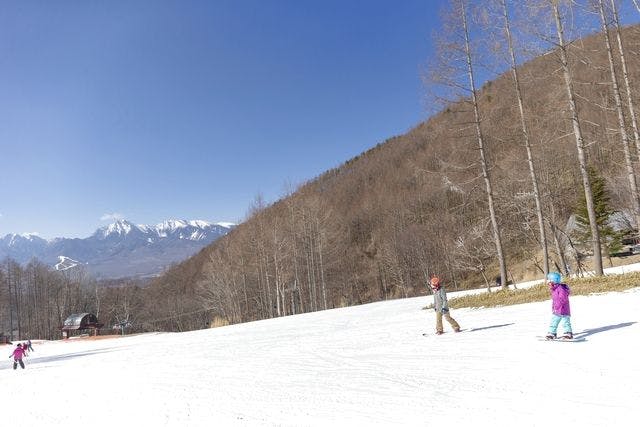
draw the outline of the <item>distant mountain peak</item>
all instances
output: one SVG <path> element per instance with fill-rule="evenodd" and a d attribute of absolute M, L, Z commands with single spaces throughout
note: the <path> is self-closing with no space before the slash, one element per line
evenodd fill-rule
<path fill-rule="evenodd" d="M 157 224 L 156 227 L 157 230 L 171 230 L 171 231 L 186 227 L 190 225 L 188 221 L 184 220 L 169 219 L 171 220 L 166 220 L 161 223 Z"/>
<path fill-rule="evenodd" d="M 217 225 L 226 228 L 232 228 L 236 226 L 237 225 L 236 223 L 228 222 L 219 222 L 214 225 Z"/>
<path fill-rule="evenodd" d="M 119 219 L 113 223 L 103 227 L 99 228 L 94 235 L 96 235 L 99 237 L 106 238 L 110 236 L 117 236 L 121 237 L 130 234 L 134 230 L 140 230 L 137 226 L 132 223 L 128 221 L 123 219 Z"/>
<path fill-rule="evenodd" d="M 158 238 L 163 239 L 171 236 L 183 240 L 199 241 L 208 239 L 208 235 L 212 233 L 217 234 L 224 233 L 226 230 L 220 230 L 221 226 L 204 220 L 174 220 L 168 220 L 156 225 L 155 230 Z M 230 226 L 222 228 L 227 229 L 233 228 Z"/>
<path fill-rule="evenodd" d="M 39 233 L 35 232 L 31 233 L 22 233 L 19 235 L 29 240 L 33 240 L 35 238 L 40 238 Z"/>
<path fill-rule="evenodd" d="M 155 225 L 136 225 L 129 221 L 122 219 L 101 227 L 88 237 L 83 239 L 58 238 L 47 241 L 41 238 L 35 233 L 27 233 L 22 235 L 10 234 L 0 238 L 0 259 L 10 257 L 23 264 L 35 257 L 52 266 L 57 270 L 68 270 L 81 265 L 88 271 L 100 278 L 111 278 L 133 276 L 146 276 L 158 274 L 169 265 L 184 260 L 229 231 L 236 224 L 226 223 L 216 224 L 201 220 L 170 219 Z"/>
<path fill-rule="evenodd" d="M 5 241 L 8 246 L 11 246 L 24 243 L 37 242 L 47 242 L 36 233 L 26 233 L 16 234 L 12 233 L 7 235 L 1 240 Z"/>
<path fill-rule="evenodd" d="M 192 221 L 188 221 L 188 224 L 195 227 L 203 228 L 212 226 L 213 224 L 209 222 L 202 220 L 190 220 Z"/>

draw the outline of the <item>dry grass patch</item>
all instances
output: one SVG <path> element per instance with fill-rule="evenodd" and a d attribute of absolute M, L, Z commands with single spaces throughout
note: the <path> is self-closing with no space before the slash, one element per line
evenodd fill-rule
<path fill-rule="evenodd" d="M 220 316 L 215 316 L 210 323 L 210 328 L 214 328 L 227 326 L 231 323 L 225 318 L 219 317 Z"/>

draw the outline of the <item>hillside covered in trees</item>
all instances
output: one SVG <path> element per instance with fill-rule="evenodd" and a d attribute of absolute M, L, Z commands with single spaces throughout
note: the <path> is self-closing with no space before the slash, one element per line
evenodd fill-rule
<path fill-rule="evenodd" d="M 429 106 L 440 111 L 404 135 L 393 137 L 307 183 L 269 206 L 257 201 L 246 221 L 194 257 L 170 269 L 147 287 L 121 287 L 120 312 L 124 306 L 139 330 L 189 330 L 423 294 L 428 276 L 438 273 L 451 289 L 481 287 L 499 277 L 502 283 L 523 278 L 510 266 L 525 265 L 529 273 L 541 275 L 548 270 L 575 271 L 581 268 L 587 255 L 593 258 L 590 268 L 601 271 L 598 258 L 613 252 L 623 233 L 633 235 L 640 209 L 635 183 L 640 147 L 634 110 L 640 86 L 640 26 L 620 28 L 613 2 L 602 0 L 571 11 L 552 1 L 527 1 L 528 10 L 510 17 L 503 1 L 477 2 L 478 9 L 465 8 L 467 1 L 453 1 L 437 40 L 438 56 L 428 59 L 425 75 Z M 594 32 L 600 23 L 609 33 Z M 572 38 L 586 32 L 592 35 L 581 39 Z M 592 192 L 592 181 L 603 191 Z M 583 16 L 569 22 L 568 14 Z"/>
<path fill-rule="evenodd" d="M 477 90 L 477 107 L 486 158 L 480 160 L 473 104 L 469 98 L 448 104 L 444 110 L 402 136 L 394 137 L 308 183 L 270 206 L 256 206 L 251 216 L 232 233 L 157 280 L 151 288 L 162 312 L 186 313 L 200 309 L 200 323 L 212 320 L 233 323 L 421 294 L 430 274 L 442 275 L 452 288 L 479 287 L 500 275 L 481 162 L 485 160 L 509 280 L 516 280 L 508 266 L 525 262 L 531 272 L 541 275 L 545 268 L 531 177 L 512 72 L 507 72 Z M 629 148 L 622 144 L 605 39 L 601 33 L 565 45 L 576 110 L 571 112 L 560 50 L 556 48 L 518 67 L 524 115 L 537 184 L 551 269 L 566 272 L 580 268 L 584 256 L 594 253 L 588 237 L 581 240 L 568 225 L 585 196 L 573 119 L 578 116 L 586 164 L 592 176 L 605 182 L 610 212 L 619 212 L 617 229 L 630 232 L 634 226 L 635 207 L 624 159 L 626 150 L 637 171 L 638 146 L 634 144 L 626 94 L 621 90 Z M 638 54 L 640 27 L 629 27 L 622 32 L 628 81 L 633 85 L 640 81 Z M 620 53 L 615 47 L 616 31 L 610 30 L 613 57 L 623 89 Z M 601 236 L 601 249 L 607 257 L 607 236 Z M 187 322 L 183 318 L 168 328 Z M 636 91 L 630 100 L 637 102 Z"/>

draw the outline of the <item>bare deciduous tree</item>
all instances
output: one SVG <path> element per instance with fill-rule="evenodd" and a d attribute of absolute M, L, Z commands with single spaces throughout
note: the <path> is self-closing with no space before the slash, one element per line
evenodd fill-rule
<path fill-rule="evenodd" d="M 485 183 L 485 187 L 494 240 L 499 266 L 502 286 L 506 288 L 508 281 L 505 258 L 502 243 L 494 202 L 493 191 L 487 160 L 484 138 L 481 126 L 481 123 L 473 63 L 471 52 L 469 31 L 467 14 L 465 4 L 465 0 L 458 0 L 458 11 L 461 22 L 464 35 L 464 47 L 466 58 L 469 83 L 469 87 L 471 94 L 476 134 L 479 152 L 483 178 Z"/>
<path fill-rule="evenodd" d="M 564 33 L 563 18 L 560 7 L 560 0 L 547 0 L 547 3 L 550 8 L 551 15 L 556 26 L 558 53 L 559 53 L 566 92 L 568 97 L 568 103 L 579 162 L 580 171 L 582 178 L 591 231 L 593 252 L 593 267 L 596 275 L 603 276 L 603 268 L 601 251 L 600 236 L 597 224 L 594 201 L 591 186 L 587 165 L 587 159 L 584 141 L 579 114 L 577 109 L 573 78 L 567 52 L 568 45 L 565 39 Z"/>
<path fill-rule="evenodd" d="M 495 205 L 493 185 L 489 163 L 487 148 L 480 111 L 480 106 L 476 84 L 475 57 L 472 47 L 470 25 L 467 8 L 467 0 L 456 0 L 451 2 L 451 10 L 445 21 L 447 30 L 438 41 L 438 57 L 433 71 L 430 77 L 430 81 L 435 84 L 448 87 L 456 98 L 450 105 L 467 101 L 471 108 L 471 126 L 473 130 L 473 139 L 475 143 L 478 155 L 478 159 L 493 237 L 496 257 L 503 286 L 508 283 L 506 264 L 500 228 L 498 221 Z M 465 101 L 464 96 L 469 96 Z"/>
<path fill-rule="evenodd" d="M 509 54 L 511 73 L 513 78 L 518 107 L 521 131 L 526 151 L 534 198 L 542 251 L 543 255 L 543 269 L 545 277 L 549 270 L 549 257 L 544 218 L 536 168 L 533 157 L 531 146 L 530 135 L 525 115 L 523 93 L 520 83 L 517 60 L 511 30 L 511 24 L 506 0 L 500 0 L 504 22 L 504 30 Z"/>
<path fill-rule="evenodd" d="M 623 81 L 624 81 L 628 108 L 632 126 L 637 157 L 640 158 L 640 132 L 638 126 L 635 110 L 635 105 L 632 93 L 630 78 L 627 66 L 627 61 L 622 36 L 617 8 L 616 4 L 616 0 L 611 0 L 611 10 L 613 23 L 616 33 L 617 44 L 618 52 L 622 69 Z M 640 229 L 640 223 L 636 222 L 636 228 Z"/>
<path fill-rule="evenodd" d="M 612 90 L 614 96 L 615 106 L 617 114 L 619 131 L 623 148 L 626 170 L 634 211 L 635 220 L 636 224 L 640 224 L 640 194 L 639 194 L 634 170 L 631 157 L 629 137 L 627 132 L 625 116 L 613 54 L 612 46 L 609 34 L 609 24 L 604 4 L 604 0 L 597 0 L 597 6 L 599 15 L 601 20 L 602 32 L 608 59 Z"/>

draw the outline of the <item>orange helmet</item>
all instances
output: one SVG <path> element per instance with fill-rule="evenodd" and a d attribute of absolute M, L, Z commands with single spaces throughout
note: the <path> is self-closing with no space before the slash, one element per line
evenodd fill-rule
<path fill-rule="evenodd" d="M 436 289 L 440 287 L 440 279 L 436 276 L 435 276 L 430 279 L 430 282 L 429 282 L 432 288 Z"/>

